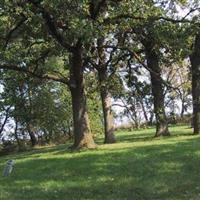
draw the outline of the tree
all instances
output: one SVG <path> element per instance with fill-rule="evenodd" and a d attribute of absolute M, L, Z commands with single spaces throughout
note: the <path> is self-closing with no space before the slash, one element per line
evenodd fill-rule
<path fill-rule="evenodd" d="M 111 1 L 85 1 L 79 2 L 73 1 L 66 1 L 63 5 L 62 1 L 53 2 L 45 1 L 40 2 L 36 0 L 26 1 L 21 0 L 14 2 L 6 2 L 2 7 L 2 21 L 10 21 L 11 27 L 3 25 L 2 31 L 5 35 L 6 47 L 4 54 L 4 62 L 0 64 L 3 69 L 17 70 L 20 72 L 25 72 L 32 76 L 45 79 L 61 82 L 69 86 L 71 94 L 73 115 L 74 137 L 74 143 L 72 148 L 77 149 L 84 147 L 91 148 L 95 148 L 95 144 L 92 137 L 88 116 L 85 91 L 84 78 L 84 60 L 90 51 L 91 44 L 97 39 L 102 37 L 103 32 L 102 27 L 106 26 L 107 33 L 113 22 L 116 26 L 119 18 L 124 18 L 124 10 L 120 8 L 120 13 L 115 12 L 117 5 L 122 1 L 109 0 Z M 69 57 L 67 58 L 69 68 L 67 73 L 55 73 L 55 71 L 44 70 L 41 65 L 45 62 L 46 57 L 50 54 Z M 12 56 L 13 52 L 19 55 L 17 66 Z M 102 14 L 105 8 L 109 12 L 109 16 Z M 23 51 L 17 53 L 18 49 L 22 49 Z M 127 9 L 127 3 L 123 6 Z M 69 79 L 65 76 L 69 75 Z M 134 2 L 130 1 L 131 5 Z M 37 59 L 34 59 L 37 54 Z M 65 65 L 64 69 L 68 68 Z M 40 64 L 40 70 L 38 67 Z"/>
<path fill-rule="evenodd" d="M 164 2 L 150 1 L 146 2 L 146 6 L 150 9 L 150 13 L 154 11 L 156 20 L 152 17 L 148 17 L 146 21 L 145 20 L 141 23 L 133 27 L 132 30 L 134 34 L 133 39 L 135 42 L 134 36 L 140 41 L 144 48 L 144 52 L 138 55 L 137 53 L 133 51 L 133 55 L 137 61 L 138 60 L 140 64 L 148 70 L 150 74 L 151 80 L 152 91 L 154 104 L 154 111 L 156 119 L 156 137 L 161 136 L 169 136 L 170 134 L 168 129 L 168 125 L 165 110 L 165 105 L 164 86 L 169 86 L 163 79 L 162 74 L 162 70 L 163 64 L 166 68 L 166 64 L 170 65 L 175 61 L 170 58 L 176 54 L 171 50 L 175 47 L 172 43 L 177 35 L 179 29 L 177 24 L 184 21 L 185 18 L 181 19 L 173 19 L 174 15 L 169 13 L 164 9 L 168 6 Z M 161 15 L 163 16 L 158 18 L 156 18 Z"/>
<path fill-rule="evenodd" d="M 115 47 L 115 33 L 121 31 L 122 35 L 127 35 L 130 40 L 128 32 L 132 32 L 136 20 L 138 25 L 144 25 L 143 28 L 146 29 L 146 23 L 151 26 L 152 22 L 158 21 L 162 24 L 163 20 L 174 21 L 176 20 L 166 17 L 165 12 L 161 12 L 156 3 L 151 1 L 131 0 L 127 1 L 105 0 L 93 1 L 95 0 L 77 1 L 52 1 L 42 0 L 44 1 L 32 0 L 28 1 L 20 0 L 10 2 L 6 0 L 1 6 L 0 32 L 2 33 L 1 55 L 2 59 L 0 64 L 0 68 L 6 70 L 14 70 L 42 79 L 51 80 L 59 82 L 67 85 L 71 93 L 74 134 L 74 140 L 73 149 L 85 148 L 96 148 L 91 132 L 91 129 L 88 116 L 88 111 L 85 90 L 85 83 L 84 79 L 86 66 L 85 65 L 88 55 L 93 54 L 93 46 L 99 39 L 104 38 L 107 40 L 112 40 Z M 154 61 L 153 65 L 157 68 L 158 76 L 160 75 L 158 51 L 153 48 L 157 45 L 155 39 L 147 38 L 153 49 L 149 49 L 145 44 L 148 60 Z M 52 56 L 57 56 L 63 58 L 64 64 L 56 68 L 45 67 L 46 60 Z M 109 109 L 105 109 L 105 118 L 112 119 L 109 113 L 110 107 L 108 89 L 102 86 L 102 90 L 104 105 L 104 109 L 106 105 Z M 158 120 L 163 129 L 164 135 L 167 134 L 167 126 L 163 123 L 165 115 L 162 107 L 162 119 Z M 159 92 L 161 98 L 159 106 L 161 109 L 163 100 L 162 93 L 162 86 L 160 83 Z M 101 79 L 107 79 L 108 72 L 105 70 Z M 113 135 L 112 128 L 107 126 L 107 131 Z M 153 73 L 152 80 L 157 83 Z M 152 67 L 149 61 L 149 69 Z M 144 34 L 140 32 L 140 37 Z M 115 30 L 120 29 L 120 31 Z"/>
<path fill-rule="evenodd" d="M 15 140 L 21 143 L 26 143 L 29 138 L 33 147 L 37 143 L 42 144 L 52 142 L 56 143 L 60 139 L 64 137 L 66 138 L 71 132 L 72 122 L 71 124 L 72 119 L 70 97 L 70 95 L 65 86 L 56 82 L 51 82 L 32 79 L 17 73 L 8 71 L 4 74 L 4 78 L 1 79 L 4 84 L 4 88 L 1 94 L 2 100 L 2 105 L 3 105 L 9 108 L 8 118 L 9 116 L 11 123 L 17 125 L 11 129 L 11 133 L 14 131 L 14 136 Z M 57 58 L 53 59 L 54 66 L 59 63 Z M 5 131 L 6 138 L 12 137 L 12 135 Z M 9 107 L 5 105 L 8 103 Z M 58 63 L 54 62 L 57 61 Z"/>
<path fill-rule="evenodd" d="M 104 44 L 104 39 L 99 39 L 98 42 L 98 48 L 99 62 L 96 68 L 98 72 L 98 76 L 100 85 L 100 92 L 102 104 L 103 111 L 104 125 L 104 130 L 105 138 L 104 143 L 115 143 L 116 141 L 114 134 L 114 124 L 112 112 L 112 103 L 111 94 L 108 87 L 109 70 L 108 65 L 106 61 L 106 54 L 104 48 L 102 47 Z"/>
<path fill-rule="evenodd" d="M 191 64 L 192 80 L 192 88 L 193 106 L 193 120 L 194 134 L 200 134 L 200 34 L 197 33 L 195 39 L 193 47 L 193 51 L 190 57 Z"/>
<path fill-rule="evenodd" d="M 167 78 L 165 78 L 166 82 L 173 86 L 173 88 L 166 87 L 165 92 L 166 99 L 165 106 L 168 107 L 170 106 L 175 108 L 176 107 L 179 111 L 180 109 L 180 114 L 177 110 L 175 113 L 175 110 L 171 110 L 171 112 L 177 115 L 179 114 L 182 120 L 183 118 L 185 113 L 190 109 L 192 100 L 191 99 L 191 88 L 190 71 L 188 67 L 189 63 L 188 64 L 188 59 L 180 58 L 182 60 L 175 63 L 173 64 L 169 67 L 164 67 L 163 70 L 163 76 Z"/>
<path fill-rule="evenodd" d="M 86 76 L 86 91 L 88 102 L 88 109 L 90 120 L 91 127 L 91 131 L 92 133 L 95 137 L 104 133 L 104 129 L 103 125 L 104 123 L 103 118 L 103 114 L 101 100 L 100 94 L 98 89 L 99 87 L 99 85 L 97 75 L 95 71 L 94 70 L 90 70 Z"/>
<path fill-rule="evenodd" d="M 152 125 L 153 121 L 153 115 L 152 117 L 153 111 L 153 102 L 151 90 L 151 85 L 147 82 L 149 82 L 149 77 L 147 74 L 146 70 L 144 70 L 140 67 L 133 63 L 129 63 L 128 65 L 129 65 L 128 69 L 123 70 L 123 74 L 121 74 L 121 79 L 123 79 L 123 83 L 124 87 L 122 91 L 118 91 L 117 95 L 114 97 L 122 104 L 114 104 L 124 108 L 123 114 L 127 116 L 133 123 L 134 128 L 139 128 L 142 123 L 149 125 L 147 124 Z"/>
<path fill-rule="evenodd" d="M 13 32 L 19 31 L 21 27 L 25 28 L 25 33 L 28 29 L 26 28 L 34 30 L 26 36 L 29 38 L 24 41 L 23 34 L 21 34 L 23 42 L 31 41 L 34 32 L 36 33 L 36 37 L 34 39 L 34 44 L 40 41 L 47 44 L 49 39 L 53 38 L 57 43 L 54 45 L 58 48 L 62 47 L 62 51 L 64 50 L 70 53 L 70 73 L 69 71 L 70 76 L 69 80 L 63 78 L 58 75 L 52 74 L 54 75 L 45 74 L 47 75 L 38 75 L 37 67 L 33 70 L 27 70 L 26 66 L 30 65 L 30 62 L 26 62 L 24 68 L 11 64 L 3 64 L 1 68 L 12 69 L 27 72 L 29 71 L 31 75 L 34 75 L 39 78 L 44 78 L 62 82 L 68 85 L 70 89 L 72 97 L 72 104 L 74 127 L 74 133 L 75 137 L 73 148 L 79 148 L 86 147 L 91 148 L 95 147 L 95 145 L 90 131 L 90 127 L 88 117 L 86 102 L 86 98 L 84 89 L 83 68 L 83 53 L 84 47 L 83 35 L 77 35 L 75 31 L 80 26 L 84 27 L 85 24 L 81 24 L 81 14 L 86 14 L 84 10 L 80 11 L 82 4 L 77 7 L 76 3 L 72 4 L 70 2 L 66 2 L 65 7 L 71 6 L 66 10 L 70 12 L 70 17 L 67 12 L 60 11 L 60 5 L 63 3 L 61 2 L 49 4 L 49 2 L 45 2 L 41 3 L 33 0 L 28 2 L 20 1 L 18 2 L 17 7 L 19 9 L 12 9 L 13 4 L 7 4 L 3 10 L 5 17 L 10 17 L 12 21 L 16 21 L 14 19 L 18 13 L 22 19 L 21 19 L 19 24 L 18 24 L 12 29 L 11 29 L 7 35 L 6 41 L 9 41 L 11 36 L 14 40 Z M 66 36 L 63 32 L 69 22 L 70 22 L 70 35 Z M 58 13 L 62 14 L 63 20 L 64 18 L 67 20 L 65 22 L 60 19 L 56 19 Z M 25 62 L 22 54 L 22 56 L 20 63 Z M 32 42 L 29 42 L 28 46 L 31 47 L 33 46 Z M 44 48 L 47 46 L 37 45 L 40 47 Z M 9 12 L 10 16 L 8 16 L 7 9 Z M 25 24 L 26 21 L 29 21 L 29 23 Z M 13 46 L 14 45 L 18 44 L 13 42 Z M 69 17 L 65 18 L 65 14 Z M 38 64 L 38 60 L 34 63 Z M 34 28 L 38 26 L 38 29 Z M 22 42 L 20 45 L 24 45 Z M 35 20 L 37 22 L 34 24 Z"/>

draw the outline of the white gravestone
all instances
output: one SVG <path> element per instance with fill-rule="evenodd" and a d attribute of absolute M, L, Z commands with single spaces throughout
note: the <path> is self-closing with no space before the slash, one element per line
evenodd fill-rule
<path fill-rule="evenodd" d="M 4 178 L 5 176 L 9 176 L 11 173 L 13 169 L 14 164 L 14 160 L 8 160 L 4 168 L 3 173 Z"/>

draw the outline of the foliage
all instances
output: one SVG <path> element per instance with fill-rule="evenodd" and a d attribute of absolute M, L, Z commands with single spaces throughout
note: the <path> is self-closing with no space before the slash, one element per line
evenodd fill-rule
<path fill-rule="evenodd" d="M 108 66 L 108 80 L 103 84 L 107 85 L 111 93 L 116 97 L 122 95 L 125 100 L 135 111 L 136 116 L 139 111 L 135 108 L 141 103 L 152 114 L 152 100 L 148 74 L 146 73 L 141 76 L 145 81 L 137 80 L 140 76 L 139 72 L 141 68 L 147 68 L 146 63 L 147 57 L 144 51 L 144 44 L 147 40 L 153 43 L 152 49 L 156 51 L 159 58 L 159 62 L 164 69 L 171 68 L 173 64 L 188 57 L 191 51 L 191 45 L 195 34 L 199 31 L 199 16 L 194 11 L 198 6 L 198 1 L 189 2 L 185 0 L 168 1 L 160 0 L 155 1 L 137 0 L 117 1 L 113 0 L 101 1 L 86 0 L 72 1 L 37 1 L 33 0 L 27 1 L 22 0 L 10 1 L 5 0 L 0 2 L 0 31 L 1 35 L 0 54 L 1 59 L 0 64 L 3 69 L 1 74 L 4 84 L 2 113 L 4 114 L 7 104 L 12 106 L 10 115 L 20 127 L 26 129 L 27 124 L 33 125 L 39 136 L 44 134 L 58 136 L 61 132 L 65 134 L 71 128 L 72 114 L 70 101 L 71 97 L 65 87 L 55 83 L 47 83 L 44 78 L 64 83 L 71 89 L 74 85 L 70 71 L 72 67 L 70 60 L 77 46 L 83 49 L 81 60 L 82 65 L 81 72 L 85 74 L 87 88 L 88 106 L 92 127 L 94 134 L 102 132 L 102 120 L 99 97 L 97 93 L 97 78 L 89 75 L 98 59 L 99 48 L 96 42 L 101 38 L 105 38 L 105 45 L 106 59 Z M 191 9 L 185 17 L 178 16 L 177 8 L 187 6 Z M 189 85 L 183 84 L 179 96 L 188 96 Z M 119 70 L 125 70 L 129 80 L 125 81 L 128 89 L 123 91 L 123 73 Z M 8 67 L 17 69 L 20 73 L 7 72 Z M 190 99 L 184 98 L 185 107 L 189 107 Z M 35 75 L 41 79 L 33 80 L 29 75 Z M 173 99 L 174 94 L 170 91 L 169 97 Z M 7 80 L 13 78 L 15 82 Z"/>
<path fill-rule="evenodd" d="M 72 125 L 71 105 L 70 100 L 70 96 L 66 89 L 66 87 L 58 83 L 51 83 L 39 80 L 31 79 L 27 79 L 21 76 L 22 75 L 17 73 L 11 72 L 13 73 L 8 72 L 4 78 L 4 89 L 1 94 L 3 104 L 11 106 L 9 117 L 13 121 L 12 126 L 14 122 L 19 123 L 18 129 L 19 133 L 18 134 L 19 138 L 27 138 L 27 126 L 31 124 L 33 126 L 37 136 L 42 138 L 42 135 L 46 137 L 45 142 L 57 137 L 67 134 Z M 7 133 L 6 138 L 13 137 L 12 133 L 10 136 Z M 13 83 L 13 76 L 16 76 Z"/>
<path fill-rule="evenodd" d="M 87 74 L 86 79 L 86 84 L 87 96 L 88 104 L 89 118 L 91 126 L 91 129 L 92 133 L 95 137 L 101 134 L 103 134 L 103 115 L 101 101 L 100 97 L 99 92 L 98 84 L 96 76 L 98 75 L 93 72 L 89 74 Z"/>

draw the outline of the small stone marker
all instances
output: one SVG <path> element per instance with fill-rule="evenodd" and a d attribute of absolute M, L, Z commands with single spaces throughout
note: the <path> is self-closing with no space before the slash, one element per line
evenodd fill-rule
<path fill-rule="evenodd" d="M 4 168 L 3 172 L 3 176 L 5 177 L 10 175 L 13 169 L 14 164 L 14 160 L 8 160 Z"/>

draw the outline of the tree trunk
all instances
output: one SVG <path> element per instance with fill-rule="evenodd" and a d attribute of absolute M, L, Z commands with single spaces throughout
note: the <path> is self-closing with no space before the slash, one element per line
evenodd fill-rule
<path fill-rule="evenodd" d="M 181 119 L 183 119 L 185 110 L 185 107 L 184 102 L 185 104 L 184 100 L 180 100 L 182 101 L 181 106 Z"/>
<path fill-rule="evenodd" d="M 137 108 L 137 103 L 135 98 L 131 101 L 131 105 L 130 109 L 133 117 L 132 117 L 134 120 L 135 129 L 140 129 L 140 122 L 139 118 L 137 114 L 137 110 L 136 106 Z"/>
<path fill-rule="evenodd" d="M 95 148 L 96 146 L 93 139 L 91 132 L 86 103 L 86 98 L 84 86 L 83 70 L 82 59 L 82 47 L 81 45 L 77 45 L 72 54 L 70 72 L 70 89 L 72 97 L 72 109 L 73 113 L 74 135 L 74 143 L 72 147 L 71 146 L 72 149 L 91 148 Z"/>
<path fill-rule="evenodd" d="M 1 137 L 3 130 L 4 132 L 4 128 L 9 118 L 9 113 L 11 106 L 10 107 L 6 109 L 6 114 L 2 124 L 1 123 L 0 131 L 0 135 Z"/>
<path fill-rule="evenodd" d="M 190 56 L 192 75 L 192 88 L 193 106 L 193 122 L 194 134 L 200 134 L 200 35 L 199 33 L 196 37 L 193 52 L 191 56 Z"/>
<path fill-rule="evenodd" d="M 104 143 L 115 143 L 116 141 L 116 139 L 114 133 L 114 122 L 113 118 L 112 109 L 111 95 L 108 88 L 107 84 L 108 74 L 108 69 L 106 63 L 106 58 L 105 51 L 102 47 L 104 44 L 104 38 L 100 38 L 102 39 L 98 39 L 97 44 L 98 42 L 98 50 L 99 60 L 98 67 L 97 67 L 99 79 L 100 87 L 100 92 L 102 104 L 103 114 L 104 130 L 105 140 L 104 138 Z"/>
<path fill-rule="evenodd" d="M 154 112 L 155 111 L 151 111 L 150 114 L 149 120 L 148 124 L 151 126 L 153 126 Z"/>
<path fill-rule="evenodd" d="M 71 130 L 71 126 L 68 126 L 68 131 L 67 132 L 65 131 L 66 132 L 66 136 L 70 137 L 68 138 L 71 139 L 73 138 L 73 131 Z"/>
<path fill-rule="evenodd" d="M 15 121 L 15 126 L 14 135 L 17 142 L 18 148 L 19 151 L 21 149 L 21 145 L 18 135 L 18 123 L 19 122 Z"/>
<path fill-rule="evenodd" d="M 161 80 L 161 69 L 159 65 L 159 58 L 157 54 L 156 50 L 154 50 L 155 46 L 151 42 L 147 42 L 146 46 L 145 46 L 147 58 L 147 62 L 148 68 L 152 70 L 151 72 L 150 70 L 151 81 L 153 98 L 154 102 L 154 111 L 156 118 L 156 132 L 155 137 L 164 136 L 169 136 L 170 134 L 168 130 L 168 125 L 166 116 L 165 112 L 164 103 L 164 91 L 163 86 Z"/>
<path fill-rule="evenodd" d="M 105 136 L 104 143 L 115 143 L 116 141 L 114 133 L 114 122 L 111 107 L 112 107 L 111 96 L 110 92 L 109 92 L 105 82 L 106 82 L 107 78 L 107 71 L 105 67 L 104 69 L 100 69 L 98 70 L 99 80 L 101 86 L 100 88 L 100 92 L 102 104 L 103 113 L 104 123 L 104 132 Z"/>
<path fill-rule="evenodd" d="M 31 142 L 31 146 L 34 147 L 37 143 L 37 139 L 35 135 L 35 133 L 31 124 L 29 124 L 28 123 L 27 128 Z"/>
<path fill-rule="evenodd" d="M 143 113 L 146 123 L 147 125 L 149 121 L 146 109 L 145 108 L 144 104 L 142 99 L 140 99 L 140 102 Z"/>
<path fill-rule="evenodd" d="M 26 121 L 27 125 L 27 129 L 31 142 L 31 146 L 34 147 L 37 143 L 38 142 L 36 136 L 35 137 L 35 132 L 34 127 L 32 121 L 33 121 L 34 113 L 33 115 L 33 110 L 32 97 L 33 99 L 32 92 L 32 86 L 30 85 L 28 85 L 28 91 L 27 89 L 28 95 L 29 107 L 24 107 L 24 109 L 28 109 L 27 110 L 29 114 L 29 115 L 26 120 L 28 121 Z M 21 95 L 22 99 L 24 98 L 23 95 L 23 91 L 21 91 Z"/>

